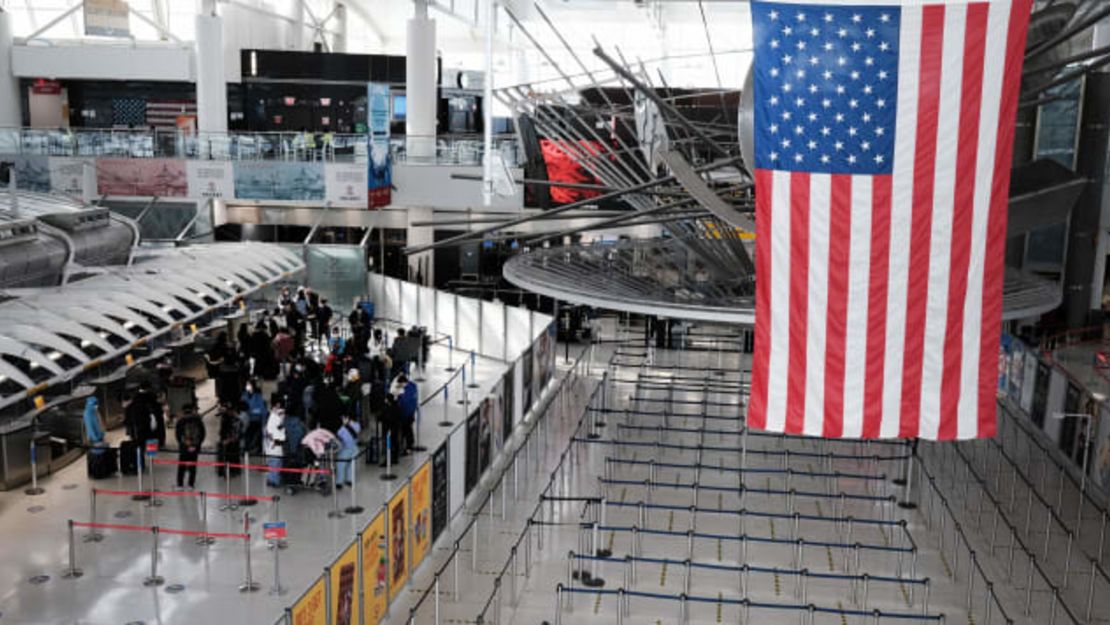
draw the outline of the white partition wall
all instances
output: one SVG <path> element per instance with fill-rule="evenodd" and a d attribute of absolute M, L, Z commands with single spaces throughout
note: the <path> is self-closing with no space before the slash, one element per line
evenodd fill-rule
<path fill-rule="evenodd" d="M 392 278 L 385 278 L 383 284 L 382 311 L 379 316 L 392 320 L 401 320 L 401 282 Z"/>
<path fill-rule="evenodd" d="M 451 336 L 452 343 L 457 349 L 458 345 L 457 319 L 456 316 L 457 296 L 438 290 L 435 294 L 435 305 L 436 324 L 437 332 Z"/>
<path fill-rule="evenodd" d="M 456 322 L 458 334 L 456 341 L 456 347 L 463 350 L 480 352 L 480 312 L 479 301 L 471 298 L 463 297 L 457 297 L 457 318 Z"/>
<path fill-rule="evenodd" d="M 506 331 L 505 336 L 507 360 L 516 360 L 531 344 L 535 337 L 531 326 L 531 314 L 527 309 L 512 307 L 506 307 Z"/>
<path fill-rule="evenodd" d="M 400 282 L 401 288 L 401 315 L 397 318 L 407 325 L 415 324 L 419 317 L 419 300 L 418 295 L 420 286 L 415 283 L 407 282 Z"/>
<path fill-rule="evenodd" d="M 482 331 L 481 336 L 481 347 L 480 354 L 497 359 L 505 359 L 506 334 L 505 315 L 505 306 L 499 302 L 489 302 L 484 300 L 480 302 Z"/>
<path fill-rule="evenodd" d="M 436 309 L 436 294 L 435 290 L 427 287 L 419 287 L 418 296 L 418 301 L 419 307 L 418 324 L 426 328 L 433 340 L 440 337 L 437 336 L 436 320 L 437 318 Z"/>
<path fill-rule="evenodd" d="M 523 380 L 524 368 L 518 362 L 513 371 L 513 378 L 512 382 L 514 386 L 513 393 L 514 404 L 512 408 L 513 412 L 513 420 L 514 424 L 519 424 L 523 419 L 523 401 L 524 397 L 523 386 Z"/>

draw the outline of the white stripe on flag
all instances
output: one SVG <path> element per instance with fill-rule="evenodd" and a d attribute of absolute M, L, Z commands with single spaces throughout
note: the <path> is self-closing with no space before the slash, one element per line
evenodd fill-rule
<path fill-rule="evenodd" d="M 809 241 L 807 285 L 806 372 L 806 384 L 805 407 L 803 430 L 806 435 L 819 436 L 823 434 L 826 349 L 826 319 L 828 296 L 830 221 L 831 203 L 831 174 L 811 174 L 810 179 Z"/>
<path fill-rule="evenodd" d="M 771 313 L 772 323 L 770 331 L 770 354 L 768 368 L 767 415 L 766 430 L 782 432 L 785 426 L 787 398 L 787 381 L 789 373 L 790 270 L 790 245 L 791 221 L 790 198 L 791 176 L 789 172 L 775 170 L 772 179 L 771 224 L 772 235 L 771 254 L 772 258 L 771 303 L 768 308 Z"/>
<path fill-rule="evenodd" d="M 901 409 L 901 386 L 904 354 L 910 236 L 913 199 L 913 182 L 916 144 L 916 127 L 922 20 L 922 8 L 916 7 L 903 7 L 900 27 L 897 116 L 892 184 L 888 294 L 886 306 L 886 326 L 883 387 L 881 437 L 893 437 L 898 435 Z"/>
<path fill-rule="evenodd" d="M 978 389 L 980 373 L 979 363 L 985 249 L 995 160 L 1001 91 L 1006 58 L 1005 54 L 1011 4 L 1007 2 L 993 2 L 989 6 L 985 47 L 984 78 L 980 116 L 970 253 L 963 325 L 960 400 L 958 406 L 958 438 L 971 438 L 978 435 L 979 397 Z"/>
<path fill-rule="evenodd" d="M 843 438 L 861 437 L 863 420 L 867 338 L 868 334 L 868 290 L 870 273 L 872 193 L 872 177 L 867 175 L 851 176 L 851 224 L 848 283 L 845 346 L 845 365 Z"/>
<path fill-rule="evenodd" d="M 936 439 L 941 417 L 941 388 L 944 372 L 945 338 L 946 334 L 955 186 L 960 130 L 960 119 L 965 45 L 964 38 L 967 10 L 966 4 L 950 4 L 945 6 L 940 91 L 936 144 L 932 222 L 930 241 L 929 275 L 925 323 L 918 436 Z"/>

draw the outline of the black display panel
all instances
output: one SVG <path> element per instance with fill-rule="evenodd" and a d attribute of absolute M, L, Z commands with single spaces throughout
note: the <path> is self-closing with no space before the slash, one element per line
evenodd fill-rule
<path fill-rule="evenodd" d="M 431 538 L 433 543 L 447 526 L 449 519 L 449 467 L 448 444 L 446 440 L 434 453 L 432 459 L 432 533 Z"/>
<path fill-rule="evenodd" d="M 467 418 L 466 427 L 466 447 L 465 470 L 465 494 L 468 496 L 478 482 L 481 473 L 480 468 L 479 454 L 480 410 L 476 410 Z"/>
<path fill-rule="evenodd" d="M 502 430 L 503 436 L 503 440 L 507 440 L 511 436 L 514 425 L 514 397 L 515 399 L 514 377 L 515 365 L 510 367 L 503 379 L 503 391 L 502 395 L 503 407 L 502 413 L 503 419 L 503 425 Z"/>

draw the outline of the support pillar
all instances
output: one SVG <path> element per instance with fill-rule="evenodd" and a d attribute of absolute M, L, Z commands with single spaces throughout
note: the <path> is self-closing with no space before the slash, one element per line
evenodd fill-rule
<path fill-rule="evenodd" d="M 18 79 L 13 74 L 11 61 L 13 40 L 12 35 L 12 15 L 0 7 L 0 127 L 18 127 L 23 125 L 22 120 Z"/>
<path fill-rule="evenodd" d="M 436 22 L 429 18 L 427 0 L 416 0 L 414 15 L 407 23 L 406 104 L 406 146 L 407 158 L 414 162 L 431 162 L 435 159 L 437 97 Z"/>
<path fill-rule="evenodd" d="M 334 35 L 332 44 L 331 51 L 335 53 L 347 53 L 347 30 L 348 26 L 347 15 L 347 8 L 345 4 L 337 3 L 333 17 L 334 21 L 334 29 L 338 34 Z"/>
<path fill-rule="evenodd" d="M 196 69 L 197 119 L 198 129 L 201 133 L 226 133 L 228 128 L 228 108 L 224 61 L 223 20 L 216 13 L 214 3 L 205 1 L 206 11 L 196 17 L 195 53 Z"/>

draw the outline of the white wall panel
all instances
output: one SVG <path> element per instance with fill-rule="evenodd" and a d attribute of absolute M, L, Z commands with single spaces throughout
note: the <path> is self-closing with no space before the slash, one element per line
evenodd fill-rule
<path fill-rule="evenodd" d="M 384 283 L 384 291 L 383 300 L 385 305 L 382 316 L 390 320 L 401 320 L 401 311 L 400 307 L 401 297 L 400 281 L 394 278 L 386 277 Z"/>
<path fill-rule="evenodd" d="M 481 300 L 481 318 L 482 328 L 480 353 L 485 356 L 500 359 L 505 359 L 506 330 L 505 325 L 505 306 L 498 302 L 490 302 Z"/>
<path fill-rule="evenodd" d="M 465 500 L 465 457 L 466 453 L 465 434 L 465 425 L 455 429 L 451 434 L 449 440 L 449 481 L 450 485 L 449 508 L 451 517 L 461 509 Z"/>
<path fill-rule="evenodd" d="M 457 297 L 453 294 L 448 293 L 441 291 L 436 291 L 436 324 L 437 332 L 441 334 L 445 334 L 451 337 L 452 343 L 457 349 L 457 334 L 456 303 Z"/>
<path fill-rule="evenodd" d="M 399 318 L 406 326 L 411 325 L 418 322 L 418 298 L 419 286 L 415 283 L 405 281 L 401 283 L 401 308 Z"/>
<path fill-rule="evenodd" d="M 418 324 L 426 328 L 433 340 L 437 338 L 436 333 L 436 293 L 434 289 L 426 287 L 419 287 L 419 315 Z"/>
<path fill-rule="evenodd" d="M 11 58 L 13 72 L 16 76 L 29 78 L 46 77 L 62 79 L 111 80 L 145 80 L 191 82 L 195 79 L 193 68 L 193 51 L 187 46 L 150 45 L 130 46 L 104 45 L 81 45 L 35 46 L 18 45 L 12 47 Z"/>
<path fill-rule="evenodd" d="M 509 306 L 507 310 L 506 343 L 506 359 L 515 360 L 532 344 L 531 315 L 530 310 Z"/>
<path fill-rule="evenodd" d="M 465 297 L 458 297 L 457 316 L 457 324 L 458 334 L 456 346 L 460 349 L 467 351 L 480 351 L 480 329 L 479 320 L 480 310 L 478 300 Z"/>

